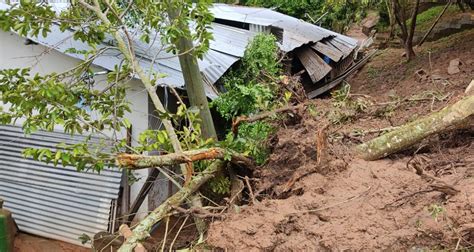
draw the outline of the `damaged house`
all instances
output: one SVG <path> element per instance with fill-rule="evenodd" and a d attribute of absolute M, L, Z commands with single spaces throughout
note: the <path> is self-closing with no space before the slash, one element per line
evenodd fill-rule
<path fill-rule="evenodd" d="M 215 18 L 214 22 L 229 27 L 234 27 L 239 29 L 248 31 L 253 34 L 260 32 L 270 33 L 276 36 L 278 45 L 281 51 L 286 54 L 287 58 L 285 65 L 289 74 L 296 74 L 301 75 L 301 79 L 308 97 L 313 98 L 331 89 L 334 85 L 327 86 L 327 84 L 341 76 L 354 62 L 357 51 L 357 40 L 351 38 L 346 36 L 280 13 L 269 9 L 219 4 L 215 4 L 212 10 Z M 229 43 L 232 43 L 232 38 L 229 38 Z"/>
<path fill-rule="evenodd" d="M 20 230 L 26 232 L 71 243 L 80 244 L 78 237 L 84 234 L 91 236 L 103 230 L 114 231 L 118 226 L 117 217 L 132 213 L 137 218 L 143 218 L 145 212 L 157 206 L 172 193 L 168 183 L 152 183 L 156 181 L 166 181 L 166 177 L 143 170 L 137 175 L 142 179 L 129 188 L 120 170 L 106 170 L 99 174 L 86 172 L 78 174 L 73 167 L 57 167 L 24 158 L 21 152 L 26 148 L 55 148 L 56 144 L 63 142 L 74 143 L 81 141 L 83 136 L 71 136 L 64 133 L 60 127 L 54 132 L 36 132 L 30 135 L 23 135 L 20 121 L 16 125 L 0 125 L 0 196 L 5 202 L 4 207 L 12 212 Z M 205 82 L 206 95 L 212 100 L 220 95 L 216 86 L 220 78 L 240 60 L 248 43 L 258 33 L 270 33 L 276 36 L 280 49 L 287 54 L 285 65 L 290 73 L 299 75 L 309 97 L 314 97 L 330 89 L 326 84 L 334 81 L 353 65 L 357 47 L 357 41 L 348 37 L 268 9 L 215 4 L 211 10 L 215 17 L 212 28 L 214 38 L 206 55 L 198 63 Z M 87 44 L 72 39 L 72 31 L 61 32 L 57 26 L 53 26 L 50 34 L 46 37 L 23 38 L 14 33 L 0 31 L 0 69 L 32 67 L 33 71 L 42 74 L 63 71 L 78 64 L 84 56 L 68 49 L 73 48 L 77 51 L 89 49 Z M 139 31 L 134 36 L 135 50 L 144 69 L 152 69 L 167 76 L 159 80 L 157 92 L 169 111 L 176 111 L 176 100 L 170 93 L 169 87 L 184 89 L 184 82 L 178 58 L 162 50 L 159 40 L 147 44 L 139 40 Z M 132 112 L 127 115 L 134 131 L 129 132 L 132 145 L 136 145 L 139 134 L 148 129 L 159 129 L 161 125 L 154 115 L 153 106 L 139 79 L 128 82 L 127 98 L 131 103 Z M 98 88 L 105 83 L 105 73 L 114 69 L 122 60 L 119 53 L 110 50 L 94 60 L 92 81 L 94 88 Z M 10 7 L 0 2 L 0 10 Z M 156 55 L 163 59 L 154 61 Z M 111 41 L 104 41 L 105 48 Z M 3 110 L 9 106 L 4 103 Z"/>

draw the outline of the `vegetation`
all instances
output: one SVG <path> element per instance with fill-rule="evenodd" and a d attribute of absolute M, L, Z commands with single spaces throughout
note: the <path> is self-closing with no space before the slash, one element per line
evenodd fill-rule
<path fill-rule="evenodd" d="M 75 39 L 88 43 L 91 50 L 78 52 L 74 47 L 68 51 L 84 54 L 84 61 L 73 68 L 63 72 L 44 75 L 34 74 L 28 69 L 0 69 L 0 101 L 10 106 L 0 109 L 0 124 L 9 124 L 24 118 L 23 129 L 27 134 L 39 130 L 52 130 L 57 126 L 62 126 L 66 133 L 87 135 L 86 141 L 73 145 L 58 144 L 57 150 L 43 149 L 26 149 L 25 155 L 40 161 L 75 166 L 80 171 L 91 169 L 99 172 L 105 168 L 114 166 L 123 152 L 131 152 L 142 161 L 148 158 L 140 153 L 157 150 L 178 156 L 189 150 L 202 150 L 204 154 L 215 147 L 225 150 L 221 156 L 191 160 L 186 157 L 170 164 L 180 164 L 184 183 L 179 185 L 181 190 L 156 209 L 135 229 L 131 239 L 127 239 L 122 251 L 132 251 L 136 244 L 143 241 L 154 224 L 168 216 L 170 211 L 188 201 L 201 185 L 207 182 L 213 192 L 219 194 L 228 194 L 232 182 L 224 174 L 225 161 L 232 161 L 233 155 L 237 153 L 246 160 L 250 156 L 257 165 L 265 164 L 269 154 L 268 139 L 275 129 L 268 120 L 241 124 L 238 133 L 229 131 L 221 142 L 217 141 L 211 119 L 196 59 L 203 56 L 209 46 L 211 34 L 206 30 L 212 19 L 208 9 L 209 1 L 158 1 L 139 0 L 127 4 L 95 0 L 90 1 L 81 0 L 73 3 L 70 9 L 57 15 L 48 5 L 24 1 L 13 9 L 0 12 L 0 28 L 7 31 L 14 31 L 23 36 L 49 36 L 52 24 L 58 24 L 63 31 L 72 29 Z M 210 105 L 228 122 L 240 116 L 248 117 L 286 105 L 292 94 L 284 91 L 279 86 L 281 70 L 279 50 L 274 35 L 258 34 L 247 47 L 239 67 L 227 74 L 221 82 L 225 92 Z M 162 77 L 161 73 L 152 71 L 146 72 L 138 62 L 129 33 L 130 26 L 139 26 L 144 30 L 140 40 L 149 43 L 156 32 L 160 33 L 168 51 L 179 55 L 181 66 L 185 73 L 186 85 L 191 102 L 190 109 L 181 103 L 175 115 L 165 110 L 156 93 L 157 80 Z M 329 5 L 327 1 L 314 0 L 300 1 L 271 1 L 249 0 L 246 5 L 275 6 L 280 11 L 313 22 L 318 16 L 327 27 L 345 27 L 353 20 L 360 19 L 369 6 L 375 6 L 376 1 L 329 1 L 335 5 Z M 138 139 L 139 146 L 131 146 L 117 135 L 131 127 L 125 115 L 132 110 L 126 96 L 126 85 L 135 75 L 141 79 L 166 129 L 144 131 Z M 417 15 L 419 0 L 413 7 L 405 1 L 391 0 L 392 11 L 399 25 L 409 61 L 414 55 L 412 42 L 416 21 L 424 22 L 434 14 Z M 363 113 L 370 104 L 363 99 L 350 99 L 350 85 L 344 85 L 333 93 L 333 111 L 327 115 L 332 123 L 339 124 L 355 119 L 358 113 Z M 94 75 L 92 64 L 97 57 L 112 49 L 124 59 L 107 76 L 107 88 L 100 90 L 87 80 Z M 428 210 L 435 218 L 442 212 L 442 208 L 433 206 Z M 380 114 L 387 117 L 394 110 L 392 106 Z M 369 68 L 368 77 L 376 78 L 377 73 Z M 196 23 L 194 31 L 189 30 L 190 22 Z M 105 37 L 112 40 L 104 45 Z M 98 135 L 105 139 L 95 140 Z"/>
<path fill-rule="evenodd" d="M 247 0 L 242 3 L 251 6 L 258 6 L 270 8 L 274 8 L 278 11 L 283 13 L 311 23 L 316 23 L 321 26 L 341 32 L 346 28 L 354 21 L 361 20 L 365 15 L 367 9 L 371 6 L 372 2 L 367 0 L 361 1 L 347 1 L 333 0 L 329 1 L 323 0 L 302 0 L 296 1 L 274 0 Z"/>
<path fill-rule="evenodd" d="M 87 137 L 84 142 L 76 145 L 60 145 L 55 151 L 28 149 L 25 154 L 42 161 L 75 166 L 79 169 L 92 169 L 99 171 L 106 167 L 115 166 L 115 157 L 122 152 L 127 151 L 139 154 L 142 150 L 157 147 L 179 153 L 184 149 L 207 143 L 207 137 L 215 136 L 210 129 L 209 120 L 202 115 L 202 110 L 207 110 L 207 99 L 203 104 L 202 93 L 204 89 L 200 80 L 195 78 L 196 58 L 202 57 L 208 48 L 212 34 L 206 30 L 213 18 L 208 9 L 209 1 L 157 1 L 140 0 L 123 4 L 119 2 L 95 0 L 72 1 L 71 7 L 57 14 L 49 5 L 32 1 L 21 1 L 11 9 L 0 11 L 0 28 L 6 31 L 13 31 L 22 36 L 48 36 L 54 25 L 58 25 L 62 31 L 72 31 L 74 39 L 87 43 L 91 48 L 86 51 L 76 52 L 84 55 L 84 61 L 71 69 L 42 76 L 30 74 L 30 69 L 0 69 L 0 92 L 3 103 L 7 103 L 9 107 L 0 109 L 1 124 L 9 124 L 24 117 L 23 130 L 28 133 L 37 130 L 51 130 L 56 126 L 62 126 L 68 134 L 81 133 Z M 184 74 L 189 70 L 190 81 L 186 80 L 186 85 L 192 83 L 193 87 L 188 96 L 196 96 L 195 103 L 201 118 L 194 121 L 205 122 L 200 126 L 207 131 L 206 138 L 201 137 L 201 129 L 192 122 L 184 124 L 182 132 L 175 129 L 176 119 L 166 111 L 156 92 L 156 82 L 163 75 L 151 69 L 142 69 L 132 43 L 131 31 L 136 25 L 140 26 L 142 41 L 148 42 L 158 31 L 167 51 L 179 54 Z M 153 138 L 153 141 L 141 141 L 142 146 L 129 146 L 124 139 L 118 137 L 120 133 L 125 131 L 131 125 L 126 118 L 126 112 L 130 112 L 129 104 L 124 93 L 128 82 L 135 76 L 140 78 L 165 128 L 163 132 L 145 132 L 142 140 Z M 92 64 L 97 57 L 112 50 L 123 59 L 107 77 L 107 88 L 101 90 L 93 85 L 83 76 L 93 76 Z M 194 174 L 192 164 L 182 165 L 180 169 L 186 183 L 191 183 Z M 202 184 L 214 176 L 198 176 L 197 185 Z M 158 220 L 153 218 L 145 225 L 148 230 Z M 98 143 L 91 140 L 97 135 L 107 139 Z M 192 33 L 189 28 L 190 21 L 195 23 Z M 186 46 L 191 40 L 194 44 L 188 51 Z M 128 246 L 133 248 L 139 240 L 135 240 Z M 169 13 L 178 13 L 175 17 Z M 103 42 L 107 36 L 107 43 Z M 128 251 L 127 246 L 123 250 Z"/>
<path fill-rule="evenodd" d="M 416 24 L 417 22 L 417 30 L 422 31 L 426 30 L 431 26 L 433 22 L 443 10 L 444 6 L 436 6 L 418 14 Z M 458 12 L 458 8 L 453 5 L 449 6 L 449 7 L 444 15 L 449 16 L 449 14 L 452 14 Z"/>
<path fill-rule="evenodd" d="M 243 56 L 241 66 L 223 78 L 223 85 L 226 91 L 211 104 L 222 117 L 228 120 L 238 116 L 255 114 L 263 111 L 270 110 L 284 103 L 279 96 L 279 88 L 275 81 L 279 80 L 279 75 L 281 70 L 278 60 L 278 48 L 276 44 L 276 40 L 273 35 L 259 34 L 252 41 L 248 46 Z M 242 125 L 237 136 L 230 132 L 226 135 L 225 144 L 236 151 L 247 154 L 254 158 L 258 165 L 265 162 L 268 152 L 265 142 L 269 135 L 273 130 L 272 126 L 265 122 L 256 122 Z"/>

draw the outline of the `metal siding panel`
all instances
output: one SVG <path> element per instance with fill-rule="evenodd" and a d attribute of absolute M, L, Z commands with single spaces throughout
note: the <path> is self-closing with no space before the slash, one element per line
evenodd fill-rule
<path fill-rule="evenodd" d="M 91 236 L 100 231 L 107 230 L 110 214 L 111 202 L 118 197 L 121 175 L 120 170 L 105 170 L 100 174 L 88 172 L 78 172 L 72 167 L 57 167 L 22 157 L 22 149 L 29 147 L 55 148 L 56 143 L 65 142 L 70 144 L 77 143 L 85 138 L 81 136 L 71 136 L 63 133 L 53 132 L 37 132 L 28 136 L 24 135 L 20 127 L 14 126 L 6 126 L 0 125 L 0 197 L 5 200 L 5 208 L 11 210 L 20 230 L 34 234 L 80 245 L 78 237 L 84 233 Z"/>

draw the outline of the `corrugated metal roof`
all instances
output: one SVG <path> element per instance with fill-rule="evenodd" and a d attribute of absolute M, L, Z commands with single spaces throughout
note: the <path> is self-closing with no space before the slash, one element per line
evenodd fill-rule
<path fill-rule="evenodd" d="M 53 132 L 37 132 L 26 137 L 19 126 L 0 126 L 0 197 L 5 200 L 4 207 L 12 212 L 15 220 L 22 231 L 76 244 L 80 244 L 78 237 L 85 233 L 91 237 L 98 232 L 108 230 L 112 199 L 116 200 L 118 196 L 121 178 L 121 172 L 117 170 L 104 170 L 100 174 L 89 172 L 77 172 L 74 167 L 55 167 L 51 164 L 47 164 L 23 157 L 22 152 L 27 147 L 55 149 L 56 145 L 61 142 L 72 144 L 84 139 L 80 136 L 72 137 L 63 133 Z"/>
<path fill-rule="evenodd" d="M 353 49 L 357 46 L 357 41 L 353 39 L 292 17 L 269 9 L 219 4 L 215 4 L 210 9 L 216 18 L 247 23 L 259 27 L 257 31 L 269 26 L 277 27 L 283 30 L 283 42 L 279 45 L 281 50 L 288 52 L 307 43 L 320 41 L 326 38 L 333 38 Z M 214 38 L 210 43 L 210 49 L 206 54 L 203 59 L 198 62 L 201 71 L 207 80 L 206 93 L 211 99 L 216 98 L 218 94 L 212 86 L 232 65 L 242 57 L 248 42 L 257 34 L 251 31 L 214 23 L 211 26 Z M 184 82 L 178 58 L 164 51 L 158 35 L 149 45 L 141 42 L 137 34 L 133 38 L 137 54 L 140 58 L 140 65 L 147 71 L 151 69 L 167 76 L 157 81 L 159 85 L 184 88 Z M 71 53 L 65 50 L 72 48 L 79 50 L 88 50 L 89 46 L 85 43 L 72 39 L 73 31 L 61 32 L 57 26 L 53 25 L 51 33 L 47 37 L 29 38 L 42 45 L 53 48 L 70 56 L 79 59 L 84 59 L 84 55 Z M 94 60 L 94 64 L 108 70 L 113 70 L 115 65 L 119 64 L 123 58 L 116 49 L 110 49 L 106 53 Z M 8 5 L 0 3 L 0 9 L 8 9 Z M 98 47 L 106 47 L 105 44 Z"/>
<path fill-rule="evenodd" d="M 245 30 L 213 23 L 211 26 L 214 36 L 214 40 L 210 42 L 210 49 L 202 59 L 198 61 L 201 72 L 205 75 L 206 79 L 213 84 L 242 56 L 247 44 L 256 33 Z M 134 44 L 137 54 L 140 58 L 140 64 L 147 72 L 153 62 L 153 71 L 165 74 L 166 76 L 158 81 L 158 85 L 164 85 L 179 88 L 184 88 L 184 80 L 182 75 L 178 57 L 175 57 L 171 54 L 164 51 L 158 36 L 151 44 L 146 44 L 140 41 L 137 35 L 133 37 Z M 53 25 L 50 32 L 47 37 L 40 36 L 36 38 L 31 37 L 29 38 L 37 43 L 57 50 L 77 59 L 83 60 L 85 55 L 67 52 L 67 49 L 72 48 L 78 50 L 89 50 L 90 48 L 87 44 L 73 39 L 73 31 L 67 30 L 62 33 L 57 25 Z M 123 58 L 119 52 L 115 49 L 110 49 L 101 56 L 94 60 L 94 64 L 108 70 L 113 70 L 115 65 L 119 65 Z M 206 94 L 212 99 L 218 97 L 216 91 L 211 87 L 206 87 Z M 9 9 L 8 5 L 0 3 L 0 9 Z M 108 45 L 104 44 L 97 47 L 102 48 Z"/>
<path fill-rule="evenodd" d="M 357 41 L 348 37 L 323 28 L 298 19 L 269 9 L 263 8 L 247 7 L 234 5 L 220 4 L 214 4 L 211 10 L 215 17 L 216 18 L 241 22 L 252 24 L 277 27 L 284 30 L 284 36 L 282 44 L 280 46 L 281 50 L 288 52 L 304 44 L 311 42 L 317 42 L 325 38 L 335 37 L 349 45 L 354 49 L 357 45 Z"/>

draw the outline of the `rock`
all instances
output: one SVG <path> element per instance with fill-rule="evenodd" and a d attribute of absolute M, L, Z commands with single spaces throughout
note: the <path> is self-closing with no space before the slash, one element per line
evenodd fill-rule
<path fill-rule="evenodd" d="M 448 69 L 447 68 L 448 74 L 452 75 L 456 74 L 460 72 L 460 68 L 459 67 L 461 64 L 461 62 L 459 58 L 457 58 L 450 61 Z"/>
<path fill-rule="evenodd" d="M 465 91 L 465 94 L 470 95 L 474 95 L 474 79 L 473 79 L 468 86 Z"/>
<path fill-rule="evenodd" d="M 470 59 L 465 62 L 467 66 L 468 65 L 469 66 L 470 65 L 474 65 L 474 60 Z"/>
<path fill-rule="evenodd" d="M 447 72 L 448 70 L 448 73 L 449 75 L 453 75 L 459 73 L 460 71 L 459 67 L 455 66 L 449 66 Z"/>

